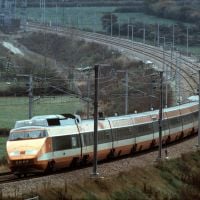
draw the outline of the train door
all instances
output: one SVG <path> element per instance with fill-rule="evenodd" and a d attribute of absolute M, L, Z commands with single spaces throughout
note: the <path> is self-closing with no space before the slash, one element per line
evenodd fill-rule
<path fill-rule="evenodd" d="M 180 110 L 181 115 L 183 126 L 183 132 L 185 138 L 188 135 L 192 134 L 194 131 L 194 116 L 191 110 L 191 108 L 187 108 L 189 107 L 181 109 Z"/>
<path fill-rule="evenodd" d="M 112 127 L 112 152 L 114 156 L 118 155 L 119 151 L 118 153 L 118 146 L 120 145 L 119 132 L 118 128 Z"/>
<path fill-rule="evenodd" d="M 152 121 L 153 119 L 152 124 L 152 130 L 153 128 L 152 135 L 152 139 L 151 146 L 153 147 L 157 145 L 158 145 L 159 131 L 159 125 L 158 121 L 157 116 L 152 116 Z"/>
<path fill-rule="evenodd" d="M 111 122 L 109 119 L 108 121 L 110 129 L 110 143 L 109 141 L 110 145 L 110 155 L 108 156 L 113 157 L 115 156 L 114 141 L 114 137 L 115 133 L 114 135 L 115 130 L 113 128 L 112 130 Z"/>
<path fill-rule="evenodd" d="M 127 154 L 131 152 L 133 148 L 133 146 L 136 142 L 136 138 L 133 135 L 133 125 L 129 125 L 129 126 L 118 127 L 112 128 L 112 136 L 113 138 L 112 147 L 115 153 L 115 155 L 119 156 L 122 155 Z"/>
<path fill-rule="evenodd" d="M 87 162 L 92 160 L 93 154 L 93 149 L 94 145 L 93 147 L 94 141 L 94 134 L 91 130 L 90 132 L 81 132 L 80 135 L 82 147 L 82 161 L 83 163 L 87 163 Z"/>
<path fill-rule="evenodd" d="M 170 133 L 169 126 L 169 122 L 166 114 L 164 111 L 163 115 L 162 128 L 162 135 L 165 139 L 165 140 L 169 137 Z"/>
<path fill-rule="evenodd" d="M 199 112 L 198 111 L 194 111 L 192 114 L 193 118 L 193 122 L 194 126 L 193 124 L 194 128 L 194 132 L 196 133 L 198 130 L 198 122 Z"/>
<path fill-rule="evenodd" d="M 179 137 L 182 137 L 183 133 L 183 123 L 180 115 L 180 111 L 178 110 L 173 110 L 175 111 L 166 112 L 167 117 L 168 121 L 167 119 L 169 125 L 170 135 L 170 141 L 179 139 Z"/>

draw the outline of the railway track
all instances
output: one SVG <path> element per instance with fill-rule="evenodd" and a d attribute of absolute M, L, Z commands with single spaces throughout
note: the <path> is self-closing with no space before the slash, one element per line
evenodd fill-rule
<path fill-rule="evenodd" d="M 13 181 L 17 180 L 17 176 L 16 178 L 12 173 L 13 172 L 6 172 L 4 173 L 0 173 L 0 184 L 3 183 L 13 182 Z"/>
<path fill-rule="evenodd" d="M 186 57 L 182 56 L 177 52 L 173 53 L 168 51 L 165 51 L 161 48 L 148 45 L 141 43 L 131 41 L 126 39 L 113 37 L 96 33 L 93 33 L 60 27 L 58 28 L 45 26 L 35 23 L 28 23 L 29 30 L 39 30 L 66 35 L 71 35 L 69 34 L 75 35 L 80 38 L 93 41 L 107 45 L 118 49 L 122 49 L 124 52 L 129 54 L 135 57 L 138 57 L 143 60 L 150 60 L 156 65 L 159 70 L 170 72 L 176 76 L 176 74 L 180 74 L 180 82 L 184 90 L 184 92 L 182 88 L 182 96 L 188 96 L 193 95 L 198 87 L 198 70 L 200 69 L 200 65 L 190 60 Z"/>
<path fill-rule="evenodd" d="M 73 174 L 73 179 L 76 179 L 77 171 L 81 173 L 85 171 L 87 171 L 87 175 L 91 174 L 88 171 L 92 171 L 91 168 L 92 164 L 91 163 L 83 166 L 78 166 L 74 168 L 68 168 L 64 169 L 54 172 L 46 174 L 33 174 L 23 177 L 19 178 L 17 177 L 9 171 L 4 173 L 0 173 L 0 187 L 1 189 L 1 185 L 10 184 L 16 184 L 19 182 L 25 182 L 31 180 L 38 180 L 45 179 L 54 178 L 56 175 L 61 176 L 65 173 L 70 175 Z M 135 153 L 134 154 L 134 155 L 130 154 L 118 157 L 117 157 L 113 159 L 102 161 L 98 163 L 98 167 L 100 168 L 100 172 L 103 168 L 104 174 L 108 172 L 104 171 L 107 166 L 110 168 L 112 165 L 117 165 L 121 162 L 123 167 L 123 162 L 133 162 L 133 166 L 138 166 L 136 165 L 141 164 L 142 161 L 144 166 L 147 164 L 153 164 L 156 159 L 155 153 L 156 155 L 157 153 L 157 147 L 155 148 Z M 177 152 L 180 151 L 179 154 L 184 153 L 188 151 L 181 147 L 182 143 L 186 146 L 190 145 L 190 149 L 188 148 L 191 151 L 192 148 L 191 143 L 198 139 L 197 138 L 195 134 L 186 138 L 181 139 L 183 140 L 179 140 L 167 145 L 168 146 L 163 146 L 163 150 L 166 149 L 167 148 L 169 152 L 173 152 L 177 145 L 179 150 L 175 153 L 173 153 L 173 155 L 169 153 L 169 158 L 173 158 L 177 157 Z M 151 159 L 147 158 L 149 153 L 150 157 L 151 156 Z M 145 156 L 145 161 L 143 162 L 142 160 Z M 163 151 L 163 157 L 165 156 Z M 153 159 L 152 157 L 153 155 L 154 157 Z M 136 163 L 139 161 L 140 163 Z M 125 167 L 129 167 L 131 166 L 127 166 Z M 137 162 L 134 161 L 137 160 Z"/>
<path fill-rule="evenodd" d="M 141 44 L 134 42 L 133 43 L 125 39 L 119 39 L 121 40 L 111 37 L 107 36 L 103 36 L 100 34 L 89 33 L 77 31 L 76 30 L 76 34 L 78 37 L 90 40 L 94 40 L 102 43 L 109 44 L 115 47 L 121 48 L 128 52 L 132 54 L 136 53 L 144 55 L 150 59 L 154 58 L 158 64 L 159 62 L 161 67 L 162 67 L 163 61 L 163 52 L 158 48 L 147 45 Z M 181 72 L 181 76 L 188 86 L 190 92 L 194 92 L 195 87 L 197 87 L 197 77 L 193 75 L 199 70 L 199 65 L 196 64 L 190 61 L 186 58 L 183 58 L 182 64 L 179 68 Z M 36 175 L 20 178 L 15 177 L 11 172 L 7 172 L 5 173 L 0 174 L 0 185 L 7 183 L 11 183 L 20 181 L 24 180 L 25 181 L 31 179 L 46 177 L 43 175 Z M 173 56 L 171 56 L 169 52 L 165 52 L 165 61 L 175 72 L 177 69 L 177 59 Z M 53 28 L 46 27 L 42 27 L 39 25 L 29 24 L 29 28 L 33 30 L 42 30 L 40 29 L 47 31 L 54 32 Z M 67 30 L 63 29 L 59 30 L 56 30 L 61 34 L 71 34 L 71 31 Z M 68 169 L 68 170 L 57 172 L 51 175 L 54 175 L 65 172 L 73 172 Z M 143 154 L 138 154 L 138 156 L 143 156 Z M 132 157 L 129 156 L 130 160 Z M 175 145 L 177 145 L 176 142 Z"/>

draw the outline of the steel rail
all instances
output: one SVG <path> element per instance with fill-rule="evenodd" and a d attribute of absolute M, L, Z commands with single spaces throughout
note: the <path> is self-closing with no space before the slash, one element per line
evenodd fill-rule
<path fill-rule="evenodd" d="M 55 26 L 45 26 L 38 23 L 37 23 L 32 22 L 28 24 L 28 27 L 39 27 L 44 30 L 44 29 L 53 31 L 54 32 L 58 31 L 56 32 L 66 31 L 64 32 L 71 31 L 75 31 L 77 35 L 78 34 L 83 34 L 86 36 L 90 36 L 91 38 L 91 35 L 98 37 L 103 37 L 104 39 L 106 38 L 110 40 L 112 38 L 113 42 L 115 39 L 119 44 L 121 40 L 124 43 L 130 44 L 130 40 L 122 38 L 107 36 L 109 35 L 104 35 L 99 33 L 95 33 L 91 32 L 81 31 L 77 29 L 71 29 L 64 27 L 60 26 L 56 28 Z M 163 50 L 159 48 L 161 47 L 157 47 L 146 44 L 141 43 L 137 42 L 133 42 L 134 46 L 136 46 L 151 50 L 158 51 L 156 52 L 160 52 Z M 197 69 L 200 68 L 200 66 L 196 64 L 190 60 L 186 57 L 187 58 L 183 57 L 180 59 L 184 60 L 184 63 L 195 70 L 199 70 Z M 169 57 L 172 55 L 166 54 Z"/>
<path fill-rule="evenodd" d="M 42 30 L 54 33 L 63 34 L 68 34 L 68 35 L 72 34 L 84 39 L 94 40 L 97 42 L 105 43 L 107 45 L 111 45 L 122 48 L 127 51 L 131 52 L 132 53 L 138 53 L 149 58 L 149 59 L 153 59 L 158 62 L 159 62 L 161 66 L 163 62 L 163 52 L 160 48 L 140 43 L 136 42 L 130 42 L 130 40 L 125 39 L 121 39 L 96 33 L 92 33 L 73 29 L 68 29 L 61 27 L 55 29 L 55 27 L 44 26 L 40 24 L 34 23 L 29 23 L 28 25 L 29 29 L 36 30 Z M 197 78 L 192 76 L 197 73 L 199 66 L 193 63 L 187 59 L 182 59 L 181 57 L 182 62 L 181 63 L 181 67 L 177 66 L 176 59 L 167 52 L 165 50 L 165 64 L 168 64 L 175 72 L 178 68 L 180 71 L 180 75 L 185 81 L 189 87 L 192 91 L 190 92 L 194 93 L 198 85 Z M 184 68 L 182 66 L 185 65 Z"/>
<path fill-rule="evenodd" d="M 108 38 L 103 35 L 99 34 L 96 34 L 94 38 L 94 34 L 88 34 L 88 33 L 84 35 L 82 31 L 81 33 L 77 34 L 79 37 L 83 37 L 89 39 L 93 39 L 97 40 L 101 42 L 109 43 L 112 45 L 120 46 L 121 47 L 128 50 L 129 51 L 137 51 L 141 53 L 141 50 L 139 49 L 133 49 L 129 41 L 122 39 L 120 43 L 116 41 L 113 38 L 109 37 Z M 24 180 L 32 179 L 46 176 L 46 174 L 40 175 L 32 175 L 27 177 L 19 178 L 15 177 L 12 173 L 8 171 L 9 172 L 0 173 L 0 184 L 15 182 L 19 181 Z M 38 25 L 28 24 L 29 28 L 31 28 L 39 30 L 47 30 L 51 32 L 56 32 L 52 28 L 40 26 Z M 186 75 L 190 78 L 191 79 L 189 80 L 194 79 L 195 84 L 197 81 L 193 78 L 195 77 L 191 77 L 191 74 L 187 73 L 187 70 L 184 71 L 185 75 L 182 75 L 182 77 L 186 80 L 188 84 L 190 83 L 185 76 Z M 145 55 L 149 56 L 150 55 L 154 56 L 160 62 L 162 62 L 162 54 L 159 58 L 159 56 L 155 56 L 153 53 L 149 52 L 145 52 Z M 58 174 L 60 173 L 67 172 L 71 171 L 71 169 L 67 169 L 60 172 L 53 173 L 52 175 Z M 195 71 L 199 69 L 199 66 L 195 65 L 191 67 Z M 59 30 L 59 33 L 70 34 L 65 30 Z M 149 50 L 151 50 L 155 49 L 155 51 L 158 51 L 156 47 L 149 47 L 148 45 Z M 168 63 L 174 65 L 172 66 L 176 67 L 176 63 L 170 62 L 172 61 L 167 61 Z M 85 167 L 82 167 L 73 169 L 74 170 L 79 170 Z M 145 151 L 144 153 L 151 152 L 152 150 L 151 148 L 149 151 Z M 176 144 L 176 142 L 181 142 L 182 140 L 181 140 L 174 142 L 175 146 Z M 141 154 L 141 152 L 137 152 L 136 156 Z M 188 67 L 190 67 L 190 66 L 191 65 L 187 64 Z M 188 62 L 186 61 L 186 63 L 190 63 Z M 180 69 L 181 71 L 184 69 Z M 193 86 L 191 85 L 190 85 L 191 87 Z M 184 138 L 184 139 L 188 139 L 186 138 Z M 169 145 L 173 145 L 173 143 L 172 144 Z M 101 37 L 98 36 L 100 35 Z M 133 43 L 136 44 L 138 43 Z M 190 136 L 189 139 L 191 138 Z M 89 166 L 84 166 L 87 167 Z"/>

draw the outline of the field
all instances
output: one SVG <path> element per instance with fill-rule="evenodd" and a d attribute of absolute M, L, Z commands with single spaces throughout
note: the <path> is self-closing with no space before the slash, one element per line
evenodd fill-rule
<path fill-rule="evenodd" d="M 7 139 L 7 137 L 0 137 L 0 159 L 5 156 L 6 156 L 6 150 L 5 146 Z"/>
<path fill-rule="evenodd" d="M 55 97 L 41 98 L 37 100 L 34 101 L 33 106 L 33 116 L 38 115 L 55 114 L 68 113 L 72 113 L 72 114 L 82 110 L 82 106 L 84 102 L 77 98 L 71 97 L 61 96 L 57 96 Z M 28 119 L 28 98 L 26 97 L 1 97 L 0 100 L 0 110 L 1 108 L 0 117 L 0 122 L 1 126 L 0 128 L 11 128 L 13 127 L 16 120 Z"/>
<path fill-rule="evenodd" d="M 120 24 L 125 23 L 127 23 L 129 19 L 132 22 L 144 22 L 147 24 L 160 24 L 171 25 L 177 23 L 177 21 L 155 17 L 156 16 L 147 15 L 143 13 L 139 12 L 129 13 L 118 13 L 114 12 L 116 8 L 117 7 L 65 7 L 61 8 L 60 7 L 56 8 L 46 8 L 45 17 L 45 19 L 46 23 L 51 24 L 60 24 L 66 26 L 74 27 L 82 29 L 82 28 L 99 31 L 102 31 L 101 17 L 106 13 L 111 12 L 118 17 L 118 21 Z M 38 8 L 27 8 L 27 10 L 23 11 L 19 9 L 17 11 L 17 15 L 20 16 L 26 15 L 28 19 L 33 20 L 42 21 L 43 19 L 42 9 Z"/>
<path fill-rule="evenodd" d="M 138 22 L 148 24 L 157 24 L 164 25 L 169 28 L 169 32 L 173 31 L 172 30 L 172 24 L 176 24 L 179 23 L 178 21 L 167 19 L 160 18 L 155 16 L 148 15 L 140 12 L 124 13 L 119 13 L 115 12 L 116 7 L 60 7 L 55 8 L 46 8 L 45 16 L 44 18 L 43 10 L 39 8 L 28 8 L 24 10 L 17 9 L 17 15 L 24 19 L 24 15 L 30 20 L 38 21 L 39 22 L 43 22 L 45 17 L 45 22 L 49 25 L 54 25 L 58 24 L 67 27 L 73 27 L 77 28 L 96 32 L 96 31 L 101 32 L 107 32 L 102 27 L 101 17 L 106 13 L 111 12 L 118 17 L 118 23 L 122 25 L 123 24 L 127 24 L 128 22 L 132 23 L 136 23 Z M 189 51 L 193 54 L 199 56 L 200 52 L 200 47 L 193 47 L 189 45 Z M 188 27 L 193 26 L 193 24 L 179 22 Z M 140 41 L 142 40 L 138 38 L 134 38 L 134 40 Z M 146 41 L 147 43 L 152 44 L 152 41 Z M 181 46 L 178 47 L 184 50 Z"/>

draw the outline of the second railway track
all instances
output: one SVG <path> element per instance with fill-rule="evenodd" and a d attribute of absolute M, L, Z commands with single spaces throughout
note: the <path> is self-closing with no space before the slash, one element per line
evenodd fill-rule
<path fill-rule="evenodd" d="M 13 190 L 17 188 L 20 193 L 26 192 L 26 185 L 28 184 L 31 192 L 38 188 L 34 185 L 42 185 L 38 187 L 41 188 L 46 182 L 49 183 L 52 178 L 55 182 L 62 178 L 62 183 L 75 183 L 86 178 L 89 178 L 92 171 L 91 165 L 90 165 L 72 170 L 66 169 L 55 173 L 44 175 L 33 175 L 25 177 L 19 178 L 15 177 L 11 172 L 8 172 L 0 174 L 0 188 L 4 194 L 4 191 Z M 137 166 L 143 167 L 147 165 L 152 164 L 155 162 L 157 155 L 157 148 L 149 151 L 135 154 L 135 156 L 128 155 L 122 157 L 118 159 L 112 160 L 112 162 L 104 162 L 98 165 L 98 172 L 103 176 L 108 178 L 122 171 L 130 170 L 132 167 Z M 197 141 L 197 137 L 195 135 L 194 137 L 190 137 L 179 142 L 176 142 L 167 146 L 169 154 L 169 159 L 179 157 L 182 153 L 186 153 L 189 151 L 195 150 L 195 145 Z M 77 179 L 77 173 L 79 173 L 79 179 Z M 57 177 L 57 179 L 54 178 Z"/>
<path fill-rule="evenodd" d="M 19 178 L 15 177 L 12 173 L 8 172 L 0 174 L 0 187 L 2 193 L 7 194 L 9 190 L 14 190 L 14 194 L 16 191 L 20 191 L 20 193 L 37 190 L 37 187 L 42 187 L 44 184 L 44 182 L 53 182 L 53 186 L 64 182 L 68 184 L 74 183 L 89 177 L 91 172 L 91 167 L 86 167 L 84 168 L 75 168 L 75 170 L 68 170 L 57 172 L 47 176 L 41 175 L 37 175 Z M 73 31 L 78 37 L 90 40 L 94 40 L 101 43 L 124 49 L 126 52 L 130 52 L 131 54 L 135 54 L 135 53 L 143 55 L 147 58 L 155 60 L 160 66 L 162 69 L 163 59 L 163 53 L 162 49 L 139 43 L 120 38 L 121 39 L 116 38 L 95 33 L 89 33 L 75 30 L 69 30 L 62 28 L 56 30 L 52 27 L 44 27 L 37 24 L 28 24 L 29 28 L 33 30 L 43 30 L 53 32 L 57 32 L 61 34 L 69 34 Z M 103 176 L 108 177 L 125 170 L 129 170 L 134 166 L 144 166 L 154 162 L 157 156 L 157 152 L 156 150 L 150 151 L 146 154 L 143 153 L 135 154 L 139 156 L 133 156 L 122 157 L 119 162 L 118 162 L 117 158 L 113 163 L 106 162 L 99 166 L 99 171 Z M 179 67 L 181 75 L 191 93 L 195 90 L 198 84 L 196 73 L 194 77 L 194 74 L 199 70 L 199 66 L 186 58 L 182 56 L 181 64 Z M 169 153 L 169 157 L 177 157 L 186 152 L 191 150 L 196 143 L 196 137 L 194 137 L 177 144 L 168 146 L 168 151 L 174 153 Z M 165 63 L 171 67 L 173 71 L 177 71 L 177 60 L 173 55 L 172 58 L 169 52 L 164 52 L 165 59 Z M 77 169 L 79 175 L 77 180 Z M 69 172 L 67 173 L 61 173 L 63 172 Z M 121 160 L 122 158 L 123 162 Z"/>
<path fill-rule="evenodd" d="M 119 49 L 123 49 L 126 52 L 135 56 L 142 58 L 142 57 L 146 59 L 153 60 L 160 70 L 165 70 L 163 65 L 168 66 L 167 70 L 171 70 L 174 73 L 180 73 L 181 79 L 181 83 L 183 83 L 185 90 L 188 91 L 189 95 L 193 94 L 196 91 L 198 83 L 198 71 L 200 68 L 199 64 L 192 62 L 189 58 L 182 56 L 177 57 L 177 52 L 173 54 L 167 51 L 163 51 L 163 49 L 158 47 L 151 46 L 146 44 L 135 42 L 126 39 L 114 37 L 109 36 L 101 34 L 82 31 L 60 27 L 57 28 L 53 27 L 45 26 L 35 23 L 28 23 L 29 30 L 40 30 L 66 35 L 72 34 L 83 39 L 90 40 L 107 45 L 109 45 Z M 180 63 L 177 63 L 177 59 L 178 61 Z"/>

